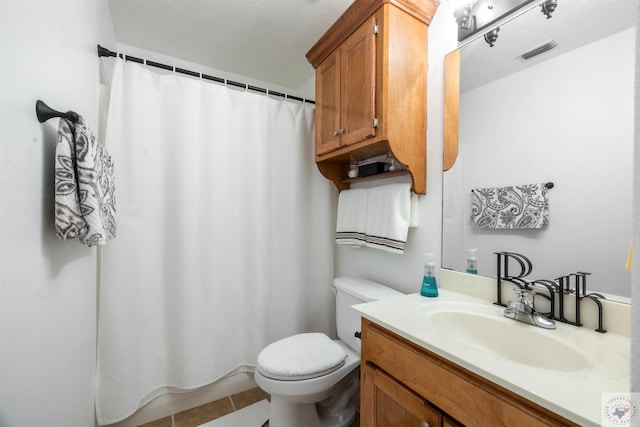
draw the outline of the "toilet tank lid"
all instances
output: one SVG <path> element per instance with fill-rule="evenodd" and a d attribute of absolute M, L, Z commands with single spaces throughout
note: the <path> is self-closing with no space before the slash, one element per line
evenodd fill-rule
<path fill-rule="evenodd" d="M 343 277 L 334 278 L 334 286 L 338 289 L 357 298 L 362 300 L 364 302 L 368 302 L 391 298 L 394 297 L 404 295 L 403 293 L 376 282 L 371 281 L 363 278 Z"/>

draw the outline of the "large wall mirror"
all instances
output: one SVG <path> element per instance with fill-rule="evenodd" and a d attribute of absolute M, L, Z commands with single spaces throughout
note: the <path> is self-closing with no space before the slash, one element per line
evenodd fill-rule
<path fill-rule="evenodd" d="M 448 55 L 446 63 L 445 162 L 443 197 L 442 267 L 464 272 L 468 250 L 477 248 L 478 274 L 496 277 L 496 252 L 505 251 L 521 253 L 531 259 L 534 269 L 529 279 L 551 279 L 580 271 L 589 272 L 587 290 L 606 293 L 608 298 L 627 301 L 630 296 L 630 272 L 625 268 L 632 234 L 633 145 L 636 0 L 557 0 L 557 7 L 548 20 L 537 3 L 502 25 L 492 48 L 481 36 Z M 547 226 L 537 229 L 484 229 L 473 226 L 471 220 L 471 189 L 547 183 L 555 184 L 549 191 L 549 221 Z M 544 52 L 523 60 L 522 55 L 537 49 Z"/>

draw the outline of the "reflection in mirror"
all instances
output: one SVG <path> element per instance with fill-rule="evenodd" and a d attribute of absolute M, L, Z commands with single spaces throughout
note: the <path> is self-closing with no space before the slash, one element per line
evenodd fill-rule
<path fill-rule="evenodd" d="M 447 69 L 447 79 L 460 73 L 459 113 L 457 158 L 449 135 L 445 136 L 445 153 L 453 153 L 455 163 L 444 173 L 442 267 L 464 272 L 468 250 L 476 248 L 478 274 L 495 277 L 497 264 L 494 252 L 509 251 L 524 254 L 532 260 L 534 267 L 530 279 L 551 279 L 580 271 L 591 272 L 586 288 L 625 302 L 630 295 L 630 273 L 625 267 L 632 234 L 634 75 L 636 0 L 560 0 L 551 20 L 545 18 L 538 5 L 501 26 L 500 37 L 491 49 L 481 37 L 449 55 L 460 58 L 459 70 Z M 549 191 L 549 224 L 539 229 L 482 229 L 474 227 L 471 222 L 471 189 L 501 187 L 551 182 L 556 185 Z M 518 57 L 544 44 L 556 45 L 552 49 L 526 60 Z M 445 117 L 445 125 L 455 123 L 455 117 Z"/>

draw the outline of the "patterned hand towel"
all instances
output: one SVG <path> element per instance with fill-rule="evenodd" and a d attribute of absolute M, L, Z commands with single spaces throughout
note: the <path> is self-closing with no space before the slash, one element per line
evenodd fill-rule
<path fill-rule="evenodd" d="M 544 183 L 515 186 L 488 188 L 477 188 L 472 190 L 472 211 L 471 220 L 476 228 L 505 229 L 530 229 L 541 228 L 548 225 L 549 219 L 547 188 Z"/>
<path fill-rule="evenodd" d="M 110 156 L 104 148 L 98 143 L 82 117 L 76 123 L 60 118 L 57 138 L 55 168 L 55 223 L 56 233 L 59 239 L 66 240 L 78 237 L 80 242 L 88 246 L 102 245 L 116 236 L 114 167 Z"/>

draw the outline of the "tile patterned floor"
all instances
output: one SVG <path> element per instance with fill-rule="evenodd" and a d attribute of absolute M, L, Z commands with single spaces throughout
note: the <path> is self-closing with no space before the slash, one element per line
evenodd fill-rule
<path fill-rule="evenodd" d="M 145 424 L 139 427 L 195 427 L 243 408 L 264 399 L 268 399 L 271 397 L 258 387 L 212 402 Z M 360 427 L 359 416 L 350 427 Z M 262 427 L 269 427 L 268 422 Z"/>

